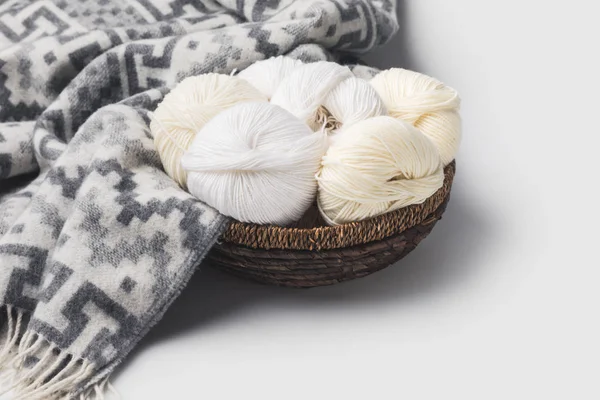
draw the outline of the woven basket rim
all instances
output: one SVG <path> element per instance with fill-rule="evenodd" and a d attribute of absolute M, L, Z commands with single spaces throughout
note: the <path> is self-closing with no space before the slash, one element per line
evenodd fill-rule
<path fill-rule="evenodd" d="M 442 187 L 422 203 L 413 205 L 365 220 L 338 225 L 308 228 L 285 227 L 244 223 L 235 220 L 231 222 L 221 240 L 251 248 L 260 249 L 313 250 L 320 250 L 333 249 L 357 245 L 383 239 L 401 232 L 425 221 L 445 200 L 449 196 L 456 168 L 455 160 L 444 168 L 444 183 Z"/>

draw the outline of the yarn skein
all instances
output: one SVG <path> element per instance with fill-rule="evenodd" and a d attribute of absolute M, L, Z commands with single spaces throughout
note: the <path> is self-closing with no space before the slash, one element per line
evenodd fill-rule
<path fill-rule="evenodd" d="M 337 129 L 346 126 L 353 124 L 371 117 L 386 115 L 387 111 L 382 100 L 371 85 L 365 80 L 355 77 L 351 77 L 342 81 L 329 92 L 323 100 L 323 107 L 319 110 L 325 109 L 330 114 L 334 121 L 334 126 L 330 133 L 330 143 L 333 143 L 337 138 Z"/>
<path fill-rule="evenodd" d="M 252 103 L 238 104 L 220 113 L 208 122 L 200 131 L 182 159 L 182 165 L 188 174 L 188 185 L 190 193 L 224 214 L 243 222 L 266 224 L 286 225 L 301 218 L 313 201 L 317 190 L 317 184 L 315 176 L 326 148 L 326 136 L 321 132 L 312 132 L 307 125 L 282 108 L 268 103 Z"/>
<path fill-rule="evenodd" d="M 410 122 L 433 142 L 439 151 L 443 164 L 447 165 L 454 159 L 459 147 L 461 136 L 461 119 L 459 113 L 460 99 L 456 91 L 433 78 L 416 72 L 399 68 L 393 68 L 381 72 L 371 79 L 370 83 L 383 100 L 391 116 Z"/>
<path fill-rule="evenodd" d="M 186 174 L 180 162 L 185 150 L 189 147 L 197 133 L 208 121 L 220 112 L 240 102 L 255 101 L 261 101 L 268 102 L 266 96 L 247 82 L 239 77 L 213 73 L 185 78 L 169 93 L 165 97 L 154 112 L 150 126 L 154 141 L 166 173 L 179 184 L 182 188 L 186 188 Z"/>
<path fill-rule="evenodd" d="M 303 64 L 302 61 L 289 57 L 281 56 L 276 57 L 272 57 L 268 59 L 256 62 L 240 72 L 237 76 L 242 77 L 270 99 L 271 98 L 283 79 L 290 75 L 293 71 Z"/>
<path fill-rule="evenodd" d="M 319 108 L 323 103 L 328 94 L 339 84 L 344 80 L 353 77 L 353 75 L 349 68 L 330 62 L 321 61 L 313 63 L 304 64 L 293 71 L 290 75 L 283 79 L 271 99 L 271 103 L 280 106 L 290 112 L 299 119 L 309 125 L 313 130 L 317 130 L 321 128 L 321 121 L 319 121 L 317 114 Z"/>
<path fill-rule="evenodd" d="M 444 176 L 440 157 L 433 143 L 409 123 L 389 116 L 378 116 L 361 121 L 344 128 L 338 140 L 328 150 L 322 161 L 322 166 L 317 175 L 318 187 L 318 204 L 321 214 L 329 224 L 334 225 L 366 219 L 414 204 L 420 204 L 436 192 L 443 184 Z"/>

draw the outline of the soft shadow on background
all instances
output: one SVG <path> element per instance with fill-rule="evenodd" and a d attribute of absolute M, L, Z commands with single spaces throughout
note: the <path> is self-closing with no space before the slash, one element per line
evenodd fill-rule
<path fill-rule="evenodd" d="M 361 58 L 368 65 L 382 69 L 396 67 L 400 67 L 408 69 L 418 70 L 418 66 L 415 65 L 415 61 L 411 56 L 411 52 L 410 43 L 408 35 L 408 18 L 406 18 L 406 6 L 403 0 L 397 1 L 397 18 L 399 26 L 398 31 L 386 45 L 374 49 Z"/>
<path fill-rule="evenodd" d="M 180 296 L 168 310 L 163 318 L 134 349 L 132 354 L 116 372 L 125 367 L 144 349 L 156 343 L 205 328 L 211 324 L 229 318 L 233 318 L 247 307 L 258 308 L 263 304 L 265 309 L 274 303 L 289 306 L 290 312 L 301 307 L 334 306 L 338 304 L 367 304 L 375 308 L 389 303 L 425 301 L 437 291 L 446 290 L 468 279 L 476 279 L 486 250 L 494 240 L 492 227 L 494 223 L 482 203 L 475 200 L 467 182 L 463 182 L 460 159 L 449 205 L 442 219 L 427 238 L 410 254 L 398 263 L 368 277 L 332 286 L 309 289 L 296 289 L 268 286 L 248 281 L 220 272 L 209 265 L 203 264 Z M 381 68 L 396 66 L 418 69 L 410 59 L 404 32 L 405 24 L 403 4 L 399 2 L 398 18 L 401 30 L 389 44 L 372 52 L 365 60 L 368 64 Z"/>

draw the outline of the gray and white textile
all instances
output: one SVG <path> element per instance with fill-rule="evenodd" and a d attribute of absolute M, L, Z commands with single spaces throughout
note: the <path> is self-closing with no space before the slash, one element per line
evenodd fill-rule
<path fill-rule="evenodd" d="M 187 76 L 210 72 L 229 73 L 266 57 L 285 54 L 306 60 L 337 59 L 341 54 L 363 52 L 390 39 L 397 27 L 393 0 L 45 0 L 0 0 L 0 322 L 3 334 L 0 343 L 0 367 L 4 380 L 2 389 L 12 389 L 16 397 L 29 400 L 86 396 L 103 385 L 112 370 L 161 316 L 188 281 L 197 266 L 226 226 L 226 218 L 180 189 L 163 171 L 148 128 L 149 114 L 170 88 Z"/>

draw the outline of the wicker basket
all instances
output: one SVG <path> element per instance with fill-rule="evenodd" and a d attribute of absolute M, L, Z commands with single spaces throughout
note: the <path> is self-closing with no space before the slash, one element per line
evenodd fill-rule
<path fill-rule="evenodd" d="M 414 205 L 367 220 L 336 226 L 325 226 L 314 211 L 302 221 L 302 225 L 312 227 L 279 227 L 232 222 L 225 233 L 209 253 L 208 258 L 214 266 L 242 277 L 265 283 L 293 287 L 311 287 L 328 285 L 365 276 L 389 266 L 409 253 L 429 234 L 442 215 L 448 202 L 455 171 L 455 162 L 446 167 L 444 185 L 422 204 Z"/>

